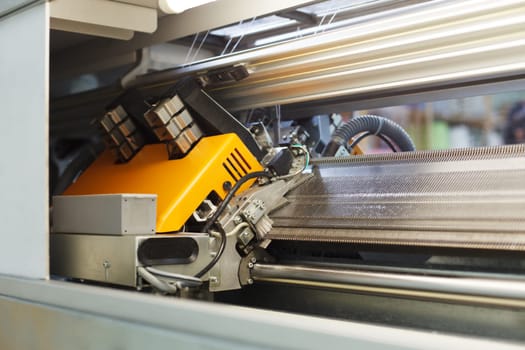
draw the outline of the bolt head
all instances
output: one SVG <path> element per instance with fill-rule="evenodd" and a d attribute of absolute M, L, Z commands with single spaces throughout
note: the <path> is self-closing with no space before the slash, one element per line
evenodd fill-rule
<path fill-rule="evenodd" d="M 252 284 L 254 283 L 253 279 L 249 278 L 247 281 L 247 283 L 251 285 Z"/>
<path fill-rule="evenodd" d="M 223 184 L 223 189 L 227 192 L 229 192 L 232 188 L 232 183 L 229 181 L 225 181 Z"/>

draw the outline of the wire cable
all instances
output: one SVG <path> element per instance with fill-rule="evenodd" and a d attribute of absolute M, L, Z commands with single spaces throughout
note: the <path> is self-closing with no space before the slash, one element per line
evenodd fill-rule
<path fill-rule="evenodd" d="M 322 153 L 323 156 L 335 156 L 340 147 L 342 146 L 347 148 L 352 138 L 357 137 L 362 133 L 369 132 L 381 138 L 389 145 L 395 145 L 396 151 L 404 152 L 415 151 L 415 146 L 412 140 L 406 131 L 398 124 L 389 119 L 373 115 L 367 115 L 353 118 L 335 130 L 330 141 L 324 149 Z M 386 137 L 389 141 L 387 141 L 382 137 Z"/>
<path fill-rule="evenodd" d="M 378 137 L 388 145 L 393 152 L 398 152 L 398 151 L 392 142 L 389 138 L 382 134 L 379 134 Z"/>
<path fill-rule="evenodd" d="M 201 49 L 207 38 L 210 33 L 210 31 L 209 29 L 201 40 L 200 44 L 193 55 L 189 63 L 190 64 L 194 62 L 196 60 L 197 56 Z"/>
<path fill-rule="evenodd" d="M 231 201 L 235 194 L 243 184 L 252 179 L 262 177 L 271 178 L 271 175 L 265 171 L 261 171 L 248 174 L 240 178 L 228 193 L 211 218 L 207 222 L 203 228 L 201 232 L 205 233 L 209 233 L 211 226 L 214 225 L 217 220 L 227 207 L 230 201 Z M 226 234 L 223 229 L 219 226 L 219 231 L 221 238 L 221 240 L 218 251 L 211 261 L 200 271 L 195 275 L 196 278 L 200 278 L 210 270 L 218 261 L 222 255 L 224 251 L 226 244 Z"/>
<path fill-rule="evenodd" d="M 176 286 L 170 285 L 170 284 L 159 279 L 145 268 L 143 267 L 138 267 L 137 270 L 138 274 L 153 287 L 156 289 L 169 294 L 173 294 L 177 293 L 178 289 Z"/>
<path fill-rule="evenodd" d="M 183 282 L 185 286 L 200 286 L 203 282 L 201 279 L 194 277 L 170 272 L 150 267 L 149 266 L 144 268 L 151 273 L 158 276 L 169 278 L 173 279 L 179 282 Z"/>
<path fill-rule="evenodd" d="M 352 142 L 348 148 L 350 153 L 352 152 L 353 148 L 357 145 L 365 138 L 371 135 L 374 135 L 378 137 L 386 143 L 390 148 L 393 152 L 397 152 L 397 150 L 390 140 L 386 137 L 384 135 L 380 134 L 375 135 L 374 133 L 370 132 L 366 132 L 362 134 Z"/>
<path fill-rule="evenodd" d="M 247 227 L 248 223 L 241 223 L 235 227 L 232 231 L 226 233 L 223 229 L 219 227 L 219 235 L 221 240 L 219 248 L 216 254 L 210 262 L 200 271 L 194 276 L 190 276 L 173 273 L 151 267 L 138 267 L 139 275 L 156 288 L 164 292 L 173 294 L 177 291 L 176 287 L 158 279 L 156 276 L 170 278 L 176 280 L 179 285 L 191 287 L 197 287 L 203 284 L 201 277 L 205 274 L 215 265 L 222 255 L 224 251 L 227 237 L 237 233 L 241 229 Z M 251 179 L 261 177 L 271 178 L 271 175 L 264 171 L 261 171 L 248 174 L 242 177 L 232 188 L 214 214 L 204 227 L 202 231 L 214 236 L 216 236 L 216 232 L 211 232 L 210 229 L 215 222 L 225 209 L 235 194 L 242 185 Z"/>
<path fill-rule="evenodd" d="M 304 166 L 300 169 L 294 173 L 280 176 L 272 178 L 272 181 L 276 181 L 293 177 L 300 174 L 301 173 L 308 167 L 310 158 L 308 150 L 307 150 L 306 146 L 300 145 L 292 145 L 291 147 L 293 148 L 297 148 L 302 150 L 304 158 Z"/>

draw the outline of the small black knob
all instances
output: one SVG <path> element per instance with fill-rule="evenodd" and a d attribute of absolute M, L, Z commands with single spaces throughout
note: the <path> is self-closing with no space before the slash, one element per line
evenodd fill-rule
<path fill-rule="evenodd" d="M 223 184 L 223 189 L 228 192 L 232 189 L 232 183 L 229 181 L 225 181 Z"/>

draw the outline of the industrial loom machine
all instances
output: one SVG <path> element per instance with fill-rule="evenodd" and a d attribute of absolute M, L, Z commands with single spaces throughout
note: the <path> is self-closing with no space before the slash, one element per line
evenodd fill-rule
<path fill-rule="evenodd" d="M 516 59 L 524 48 L 501 44 L 507 29 L 511 39 L 524 33 L 522 23 L 504 21 L 510 13 L 523 13 L 524 5 L 478 3 L 460 8 L 472 17 L 458 13 L 455 2 L 446 2 L 444 9 L 433 3 L 423 15 L 383 19 L 390 25 L 400 27 L 399 31 L 378 25 L 373 28 L 388 33 L 374 42 L 369 31 L 346 29 L 323 34 L 324 40 L 312 37 L 229 56 L 187 67 L 140 75 L 113 98 L 95 124 L 107 147 L 93 162 L 68 173 L 67 185 L 53 198 L 50 243 L 50 267 L 53 278 L 163 295 L 383 324 L 511 340 L 524 340 L 525 312 L 525 145 L 419 151 L 403 128 L 389 119 L 369 114 L 338 123 L 320 111 L 324 105 L 344 107 L 353 98 L 357 107 L 376 99 L 412 102 L 427 90 L 437 94 L 447 90 L 449 98 L 463 87 L 506 89 L 505 84 L 524 83 Z M 359 145 L 364 138 L 380 138 L 393 152 L 382 154 L 364 154 Z M 449 40 L 426 40 L 434 31 L 450 36 Z M 289 115 L 298 114 L 294 120 L 281 119 L 281 103 Z M 450 18 L 448 22 L 432 15 L 435 7 Z M 483 30 L 469 24 L 473 20 L 493 25 Z M 77 110 L 91 108 L 82 100 Z"/>
<path fill-rule="evenodd" d="M 292 132 L 285 142 L 275 146 L 264 125 L 256 123 L 247 129 L 205 92 L 197 82 L 186 79 L 153 102 L 147 101 L 135 90 L 126 91 L 108 107 L 108 111 L 98 122 L 109 148 L 68 187 L 64 194 L 53 198 L 53 233 L 51 237 L 51 270 L 53 274 L 74 280 L 125 287 L 169 295 L 240 302 L 231 291 L 264 289 L 270 286 L 296 286 L 308 289 L 425 300 L 522 308 L 524 304 L 525 287 L 518 274 L 525 267 L 519 253 L 525 248 L 523 179 L 525 147 L 521 145 L 464 150 L 416 151 L 410 138 L 400 126 L 379 116 L 365 116 L 352 119 L 334 132 L 318 158 L 311 158 L 307 132 Z M 396 153 L 369 155 L 357 154 L 359 139 L 374 135 L 384 138 Z"/>

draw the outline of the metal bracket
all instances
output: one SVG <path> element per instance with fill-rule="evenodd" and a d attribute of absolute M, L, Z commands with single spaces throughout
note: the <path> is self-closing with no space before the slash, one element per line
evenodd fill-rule
<path fill-rule="evenodd" d="M 149 48 L 145 47 L 136 51 L 137 58 L 136 63 L 125 75 L 121 77 L 120 81 L 120 85 L 125 89 L 131 86 L 131 82 L 135 80 L 137 76 L 142 75 L 147 73 L 150 66 L 151 61 L 150 52 Z"/>

